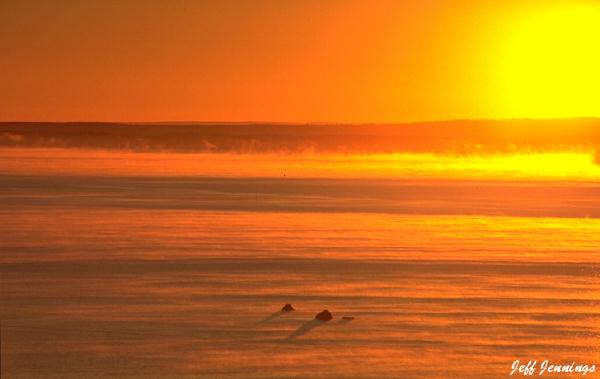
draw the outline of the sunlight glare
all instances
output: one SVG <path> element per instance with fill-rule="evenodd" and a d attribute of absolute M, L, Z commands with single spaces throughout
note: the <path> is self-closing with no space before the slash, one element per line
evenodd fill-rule
<path fill-rule="evenodd" d="M 583 3 L 563 5 L 525 16 L 510 26 L 510 36 L 500 50 L 498 86 L 499 107 L 503 107 L 515 117 L 546 118 L 600 116 L 600 99 L 597 92 L 600 87 L 600 2 L 588 2 Z"/>

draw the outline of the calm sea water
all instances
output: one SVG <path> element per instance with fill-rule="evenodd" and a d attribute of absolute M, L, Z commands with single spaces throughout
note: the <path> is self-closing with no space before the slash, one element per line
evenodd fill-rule
<path fill-rule="evenodd" d="M 600 208 L 600 187 L 593 183 L 502 183 L 455 181 L 280 179 L 2 175 L 0 179 L 0 302 L 3 378 L 104 378 L 108 377 L 215 378 L 271 378 L 294 377 L 350 378 L 508 378 L 513 360 L 600 365 Z M 314 315 L 325 308 L 334 313 L 332 322 L 315 322 Z M 285 303 L 291 303 L 297 310 L 286 315 L 278 312 Z M 555 377 L 576 378 L 575 373 Z"/>

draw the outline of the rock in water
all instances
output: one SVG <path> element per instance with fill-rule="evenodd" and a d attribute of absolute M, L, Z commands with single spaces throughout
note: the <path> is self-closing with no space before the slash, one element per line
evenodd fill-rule
<path fill-rule="evenodd" d="M 288 304 L 283 305 L 285 306 L 280 309 L 284 312 L 288 312 L 293 311 L 295 310 L 292 305 L 288 303 Z"/>
<path fill-rule="evenodd" d="M 333 317 L 331 313 L 327 310 L 323 310 L 323 311 L 319 313 L 314 318 L 322 321 L 328 321 L 332 319 Z"/>

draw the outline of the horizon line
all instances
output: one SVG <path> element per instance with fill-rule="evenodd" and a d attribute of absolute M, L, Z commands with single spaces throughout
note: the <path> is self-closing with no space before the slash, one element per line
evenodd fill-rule
<path fill-rule="evenodd" d="M 463 122 L 498 122 L 521 121 L 600 121 L 600 116 L 579 116 L 577 117 L 559 117 L 537 118 L 526 117 L 504 118 L 467 118 L 445 119 L 417 121 L 389 121 L 381 122 L 377 121 L 361 122 L 316 121 L 209 121 L 190 120 L 188 121 L 124 121 L 70 120 L 49 121 L 39 120 L 0 120 L 0 124 L 33 124 L 37 123 L 54 124 L 90 124 L 145 125 L 179 125 L 183 126 L 187 125 L 191 126 L 196 125 L 271 125 L 294 126 L 330 126 L 334 125 L 355 126 L 384 125 L 410 125 L 440 123 Z"/>

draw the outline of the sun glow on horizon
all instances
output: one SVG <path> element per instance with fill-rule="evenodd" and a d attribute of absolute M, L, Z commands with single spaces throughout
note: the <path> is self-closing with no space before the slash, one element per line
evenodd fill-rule
<path fill-rule="evenodd" d="M 600 102 L 598 96 L 600 85 L 600 2 L 580 2 L 538 10 L 517 20 L 512 20 L 510 36 L 503 47 L 499 49 L 499 73 L 497 95 L 501 107 L 518 117 L 543 118 L 593 116 L 600 116 Z"/>

